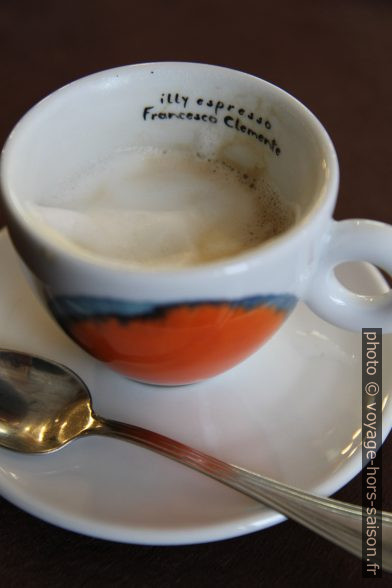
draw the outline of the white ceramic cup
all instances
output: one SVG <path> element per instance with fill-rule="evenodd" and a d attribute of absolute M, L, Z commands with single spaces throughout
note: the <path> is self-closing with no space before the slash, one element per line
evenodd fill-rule
<path fill-rule="evenodd" d="M 338 186 L 338 165 L 335 150 L 324 128 L 309 110 L 286 92 L 256 77 L 225 68 L 196 63 L 153 63 L 121 67 L 91 75 L 56 91 L 29 111 L 15 127 L 4 148 L 1 164 L 2 191 L 9 232 L 18 253 L 35 278 L 41 296 L 64 330 L 88 352 L 135 379 L 160 384 L 181 384 L 203 379 L 228 369 L 256 350 L 277 329 L 300 298 L 322 318 L 343 328 L 359 330 L 363 327 L 379 327 L 392 331 L 392 294 L 364 297 L 347 290 L 335 277 L 334 267 L 348 260 L 366 260 L 392 273 L 392 226 L 369 220 L 332 221 Z M 111 154 L 136 145 L 168 148 L 184 146 L 247 166 L 262 168 L 271 184 L 299 208 L 299 219 L 290 229 L 270 241 L 237 256 L 188 268 L 154 271 L 136 270 L 122 262 L 102 260 L 59 239 L 46 225 L 32 218 L 25 203 L 61 189 L 62 184 Z"/>

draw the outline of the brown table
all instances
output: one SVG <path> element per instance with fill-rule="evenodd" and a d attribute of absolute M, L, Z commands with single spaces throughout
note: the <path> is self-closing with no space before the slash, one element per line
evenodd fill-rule
<path fill-rule="evenodd" d="M 163 60 L 201 61 L 223 65 L 250 72 L 281 86 L 305 103 L 320 119 L 329 131 L 337 149 L 341 167 L 341 190 L 335 218 L 363 217 L 392 222 L 390 174 L 392 155 L 390 134 L 392 114 L 391 106 L 392 2 L 385 0 L 345 0 L 325 2 L 312 0 L 270 2 L 245 0 L 238 2 L 203 0 L 194 3 L 171 0 L 134 3 L 129 0 L 41 0 L 35 3 L 24 0 L 1 0 L 0 5 L 0 60 L 2 73 L 0 140 L 4 140 L 20 116 L 40 98 L 71 80 L 98 70 L 129 63 Z M 85 537 L 52 526 L 30 516 L 3 500 L 0 504 L 1 583 L 6 587 L 63 586 L 118 586 L 155 588 L 178 586 L 258 587 L 265 586 L 356 586 L 363 581 L 370 586 L 376 580 L 362 580 L 359 561 L 292 522 L 288 522 L 255 534 L 211 544 L 176 547 L 151 547 L 119 544 Z M 384 507 L 392 511 L 392 438 L 384 445 Z M 362 486 L 359 475 L 336 495 L 339 499 L 360 503 Z"/>

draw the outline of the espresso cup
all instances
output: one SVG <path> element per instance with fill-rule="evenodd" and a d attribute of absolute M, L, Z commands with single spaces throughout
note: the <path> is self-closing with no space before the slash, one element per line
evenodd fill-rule
<path fill-rule="evenodd" d="M 127 66 L 96 73 L 61 88 L 32 108 L 18 123 L 6 143 L 1 160 L 2 193 L 9 234 L 18 253 L 31 276 L 42 301 L 67 334 L 85 350 L 117 371 L 139 381 L 164 385 L 184 384 L 206 379 L 231 368 L 257 350 L 282 325 L 300 298 L 325 321 L 355 331 L 368 326 L 392 330 L 392 294 L 368 297 L 349 292 L 335 277 L 334 267 L 349 260 L 366 260 L 392 273 L 392 226 L 369 220 L 331 220 L 338 189 L 339 172 L 335 149 L 325 129 L 309 110 L 286 92 L 263 80 L 241 72 L 205 64 L 164 62 Z M 283 233 L 251 249 L 229 257 L 184 268 L 136 268 L 120 260 L 102 259 L 67 243 L 29 213 L 28 204 L 41 195 L 60 190 L 64 182 L 79 175 L 92 164 L 132 147 L 187 149 L 228 160 L 246 170 L 258 169 L 297 211 L 297 220 Z"/>

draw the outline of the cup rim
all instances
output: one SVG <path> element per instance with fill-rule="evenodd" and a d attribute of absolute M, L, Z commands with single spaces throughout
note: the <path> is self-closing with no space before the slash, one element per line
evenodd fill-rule
<path fill-rule="evenodd" d="M 317 219 L 326 209 L 333 208 L 337 198 L 339 182 L 339 166 L 336 151 L 329 134 L 316 116 L 300 101 L 282 88 L 255 75 L 231 68 L 199 62 L 175 61 L 160 61 L 124 65 L 99 71 L 79 78 L 53 91 L 30 108 L 19 120 L 13 128 L 2 149 L 0 160 L 0 185 L 2 200 L 5 207 L 5 216 L 10 225 L 12 237 L 12 220 L 28 235 L 32 241 L 37 242 L 41 248 L 53 250 L 57 256 L 83 267 L 89 266 L 101 270 L 119 272 L 127 275 L 160 276 L 177 278 L 209 273 L 236 273 L 245 267 L 257 265 L 263 260 L 289 246 L 290 242 L 299 238 L 303 230 Z M 68 91 L 77 86 L 101 77 L 114 76 L 129 70 L 173 67 L 184 66 L 188 68 L 213 69 L 260 82 L 285 99 L 294 108 L 305 116 L 313 131 L 322 143 L 327 169 L 325 180 L 309 210 L 288 229 L 276 236 L 246 251 L 217 260 L 208 261 L 194 266 L 159 268 L 136 267 L 124 261 L 105 258 L 78 247 L 70 245 L 40 229 L 40 225 L 29 222 L 29 218 L 9 182 L 7 175 L 7 170 L 14 146 L 24 126 L 40 109 L 44 108 L 47 102 L 55 99 L 58 95 Z"/>

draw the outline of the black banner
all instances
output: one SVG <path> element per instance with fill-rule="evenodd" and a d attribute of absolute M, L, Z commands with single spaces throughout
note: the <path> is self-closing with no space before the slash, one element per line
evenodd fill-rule
<path fill-rule="evenodd" d="M 362 529 L 362 574 L 364 578 L 382 577 L 382 522 L 381 518 L 382 504 L 382 328 L 363 328 L 362 333 L 362 506 L 363 510 Z"/>

